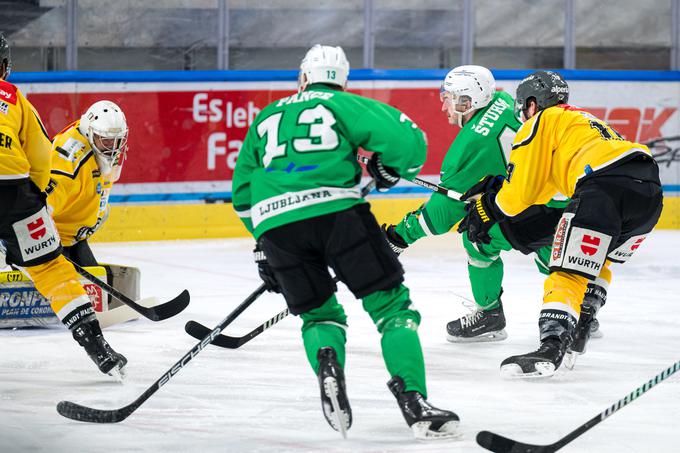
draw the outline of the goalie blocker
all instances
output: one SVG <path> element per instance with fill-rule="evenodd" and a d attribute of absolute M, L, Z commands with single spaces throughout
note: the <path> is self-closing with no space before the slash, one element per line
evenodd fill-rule
<path fill-rule="evenodd" d="M 0 273 L 0 328 L 42 327 L 62 324 L 53 311 L 48 300 L 38 292 L 30 279 L 19 270 L 7 270 Z M 139 314 L 106 293 L 97 285 L 81 276 L 80 282 L 88 293 L 101 326 L 104 327 L 139 318 Z M 104 264 L 100 266 L 85 267 L 87 271 L 135 300 L 139 299 L 141 274 L 138 268 L 111 264 Z M 154 301 L 149 301 L 147 306 L 152 306 Z"/>

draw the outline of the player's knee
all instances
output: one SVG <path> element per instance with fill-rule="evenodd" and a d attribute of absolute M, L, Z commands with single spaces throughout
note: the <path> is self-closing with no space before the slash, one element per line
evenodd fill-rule
<path fill-rule="evenodd" d="M 334 294 L 328 300 L 318 307 L 301 314 L 299 315 L 303 321 L 303 325 L 302 330 L 304 331 L 314 324 L 323 323 L 332 323 L 343 326 L 347 326 L 347 316 L 342 306 L 338 302 Z"/>
<path fill-rule="evenodd" d="M 584 296 L 588 282 L 588 279 L 582 276 L 570 273 L 560 271 L 551 273 L 544 283 L 544 295 L 543 300 L 544 304 L 555 303 L 567 305 L 578 314 L 580 311 L 580 306 Z"/>
<path fill-rule="evenodd" d="M 379 332 L 382 333 L 389 328 L 402 328 L 406 327 L 416 330 L 421 318 L 419 313 L 415 308 L 410 298 L 410 294 L 408 288 L 401 284 L 394 288 L 387 290 L 377 291 L 367 296 L 363 299 L 364 308 L 375 324 Z"/>

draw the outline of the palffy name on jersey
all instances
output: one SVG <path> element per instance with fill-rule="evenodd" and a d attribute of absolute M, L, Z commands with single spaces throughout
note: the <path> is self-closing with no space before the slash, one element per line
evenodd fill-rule
<path fill-rule="evenodd" d="M 334 96 L 334 93 L 313 91 L 306 91 L 299 93 L 280 99 L 276 105 L 276 107 L 280 107 L 284 105 L 305 102 L 315 99 L 319 99 L 328 100 Z"/>
<path fill-rule="evenodd" d="M 480 119 L 478 123 L 473 128 L 474 132 L 486 136 L 489 134 L 495 123 L 499 119 L 501 115 L 510 105 L 503 99 L 499 97 L 487 110 Z"/>

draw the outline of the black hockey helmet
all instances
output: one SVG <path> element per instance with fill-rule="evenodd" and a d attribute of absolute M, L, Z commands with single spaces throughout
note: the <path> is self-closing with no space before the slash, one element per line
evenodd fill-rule
<path fill-rule="evenodd" d="M 4 33 L 0 31 L 0 66 L 6 66 L 4 69 L 5 73 L 0 75 L 3 79 L 9 76 L 11 68 L 11 58 L 10 53 L 9 44 L 7 40 L 4 35 Z"/>
<path fill-rule="evenodd" d="M 566 82 L 559 73 L 551 71 L 537 71 L 530 75 L 520 82 L 517 88 L 516 93 L 515 109 L 517 114 L 525 110 L 528 106 L 528 100 L 534 98 L 539 111 L 560 104 L 567 103 L 569 95 L 569 88 Z"/>

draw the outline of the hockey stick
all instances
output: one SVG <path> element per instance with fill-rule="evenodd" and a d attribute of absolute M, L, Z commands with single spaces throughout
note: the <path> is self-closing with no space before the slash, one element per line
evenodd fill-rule
<path fill-rule="evenodd" d="M 226 335 L 219 335 L 213 340 L 212 344 L 219 347 L 231 349 L 236 349 L 248 342 L 289 315 L 288 307 L 273 317 L 243 336 L 238 337 L 234 337 Z M 196 339 L 204 338 L 210 331 L 208 327 L 195 321 L 191 320 L 185 324 L 185 332 Z M 362 197 L 366 196 L 375 186 L 375 181 L 370 181 L 367 185 L 362 188 L 361 193 Z M 333 281 L 336 283 L 340 280 L 334 276 Z"/>
<path fill-rule="evenodd" d="M 68 401 L 62 401 L 58 403 L 57 410 L 60 415 L 73 420 L 96 423 L 115 423 L 123 421 L 144 403 L 148 399 L 174 376 L 219 335 L 221 331 L 235 319 L 259 297 L 267 289 L 263 283 L 224 319 L 204 338 L 192 348 L 134 401 L 128 405 L 118 409 L 108 410 L 97 409 L 84 406 Z"/>
<path fill-rule="evenodd" d="M 432 191 L 448 197 L 453 199 L 459 201 L 462 194 L 452 190 L 444 188 L 444 187 L 437 184 L 433 183 L 427 181 L 416 177 L 411 182 Z M 357 160 L 365 165 L 371 160 L 365 156 L 357 155 Z"/>
<path fill-rule="evenodd" d="M 161 321 L 176 315 L 185 309 L 188 305 L 190 301 L 190 293 L 185 289 L 177 296 L 169 301 L 154 307 L 145 307 L 134 301 L 103 281 L 93 275 L 76 263 L 66 258 L 75 268 L 77 272 L 91 282 L 97 285 L 110 295 L 152 321 Z"/>
<path fill-rule="evenodd" d="M 236 349 L 242 346 L 286 317 L 289 313 L 287 308 L 282 311 L 253 330 L 243 336 L 236 337 L 220 334 L 213 340 L 212 344 L 221 348 Z M 197 339 L 205 337 L 210 332 L 209 328 L 195 321 L 191 320 L 186 323 L 185 328 L 186 333 Z"/>
<path fill-rule="evenodd" d="M 522 443 L 488 431 L 482 431 L 478 433 L 476 439 L 478 444 L 488 450 L 499 453 L 551 453 L 558 450 L 596 425 L 633 401 L 653 387 L 679 370 L 680 370 L 680 360 L 670 367 L 658 374 L 647 382 L 599 414 L 582 425 L 553 444 L 547 445 L 537 445 Z"/>

